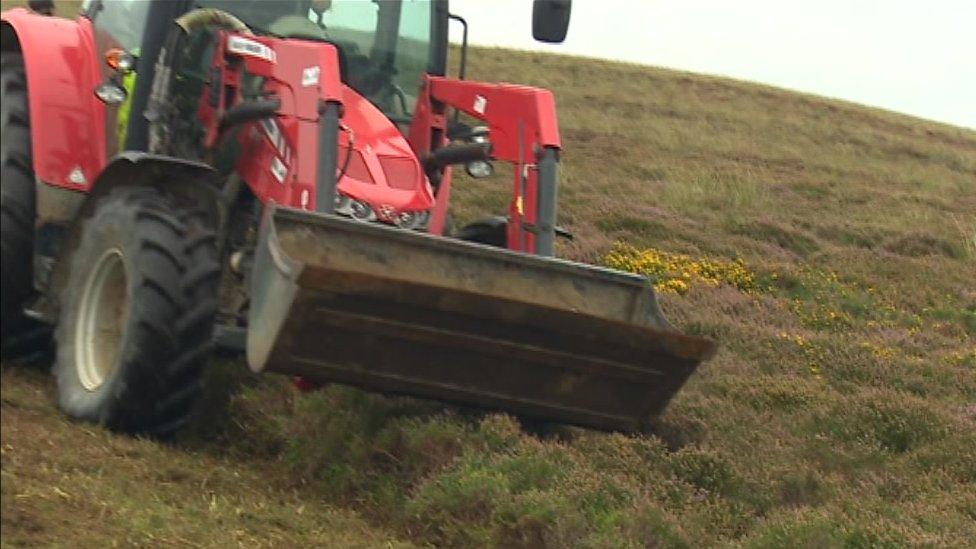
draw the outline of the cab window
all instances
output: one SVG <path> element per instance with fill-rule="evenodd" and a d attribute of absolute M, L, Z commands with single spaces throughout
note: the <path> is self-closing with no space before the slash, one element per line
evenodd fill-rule
<path fill-rule="evenodd" d="M 120 47 L 131 52 L 137 52 L 141 46 L 142 39 L 144 34 L 147 13 L 150 3 L 143 0 L 96 0 L 87 5 L 88 9 L 83 11 L 88 13 L 98 34 L 103 34 L 114 47 Z"/>

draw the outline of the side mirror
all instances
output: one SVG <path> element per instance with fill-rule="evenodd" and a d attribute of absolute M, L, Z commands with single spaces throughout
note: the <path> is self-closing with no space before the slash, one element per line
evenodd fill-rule
<path fill-rule="evenodd" d="M 550 43 L 562 43 L 565 39 L 569 24 L 572 0 L 534 0 L 532 21 L 533 37 L 538 41 Z"/>

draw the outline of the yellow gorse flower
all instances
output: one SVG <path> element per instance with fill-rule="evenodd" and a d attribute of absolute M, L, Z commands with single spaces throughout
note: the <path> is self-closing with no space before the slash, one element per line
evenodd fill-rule
<path fill-rule="evenodd" d="M 652 279 L 655 289 L 662 292 L 685 294 L 694 283 L 710 286 L 729 285 L 745 291 L 751 291 L 757 288 L 754 274 L 747 269 L 741 260 L 727 261 L 693 258 L 689 255 L 667 252 L 651 248 L 641 249 L 622 243 L 616 243 L 604 258 L 604 262 L 608 267 L 629 272 L 646 275 Z"/>

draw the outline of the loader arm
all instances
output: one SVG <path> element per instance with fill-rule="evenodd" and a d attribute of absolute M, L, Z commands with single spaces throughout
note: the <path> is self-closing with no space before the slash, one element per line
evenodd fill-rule
<path fill-rule="evenodd" d="M 561 147 L 554 99 L 551 91 L 527 86 L 469 81 L 427 75 L 423 80 L 415 113 L 409 132 L 409 141 L 418 157 L 425 158 L 440 148 L 447 146 L 446 123 L 446 107 L 452 107 L 488 124 L 492 159 L 513 163 L 512 191 L 508 209 L 507 247 L 512 250 L 552 257 L 555 226 L 558 151 Z M 449 201 L 451 177 L 449 169 L 439 176 L 437 200 L 431 224 L 431 233 L 440 234 Z"/>
<path fill-rule="evenodd" d="M 209 83 L 200 99 L 197 115 L 204 128 L 203 149 L 210 152 L 221 144 L 226 133 L 236 125 L 275 117 L 282 122 L 271 123 L 265 128 L 275 128 L 274 146 L 248 147 L 247 136 L 242 138 L 246 149 L 254 153 L 239 156 L 236 168 L 241 176 L 264 201 L 270 200 L 295 207 L 331 213 L 335 197 L 338 136 L 338 120 L 342 114 L 342 85 L 340 81 L 338 53 L 334 45 L 297 40 L 284 40 L 219 30 L 211 62 Z M 245 75 L 262 80 L 259 98 L 246 98 L 243 88 Z M 293 148 L 302 148 L 292 155 Z"/>
<path fill-rule="evenodd" d="M 203 148 L 211 158 L 227 158 L 229 133 L 238 146 L 234 169 L 262 203 L 272 202 L 305 210 L 353 216 L 352 203 L 369 209 L 363 218 L 412 229 L 423 225 L 434 202 L 432 190 L 405 137 L 382 111 L 340 78 L 340 52 L 333 43 L 298 39 L 262 37 L 221 30 L 217 35 L 204 89 L 198 94 L 195 115 L 204 128 Z"/>

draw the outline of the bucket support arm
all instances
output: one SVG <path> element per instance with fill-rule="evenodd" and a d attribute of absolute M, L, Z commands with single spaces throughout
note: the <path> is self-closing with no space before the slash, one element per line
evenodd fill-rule
<path fill-rule="evenodd" d="M 236 125 L 275 117 L 284 124 L 282 131 L 277 124 L 266 123 L 264 127 L 275 142 L 276 153 L 241 155 L 236 170 L 249 184 L 280 193 L 290 192 L 296 196 L 269 196 L 280 203 L 324 213 L 334 213 L 339 121 L 342 115 L 342 85 L 340 80 L 338 55 L 335 45 L 257 36 L 219 30 L 210 68 L 210 83 L 200 99 L 197 116 L 204 126 L 203 148 L 210 151 L 219 145 L 227 131 Z M 243 73 L 263 79 L 259 99 L 245 97 L 243 77 Z M 295 184 L 282 186 L 261 184 L 272 179 L 269 171 L 267 154 L 274 154 L 273 165 L 282 166 L 277 174 L 280 184 L 290 179 Z M 315 154 L 304 154 L 299 142 L 316 142 Z M 294 159 L 291 153 L 293 147 L 297 152 Z"/>
<path fill-rule="evenodd" d="M 508 212 L 507 247 L 512 250 L 552 257 L 555 225 L 558 153 L 561 146 L 553 96 L 550 91 L 527 86 L 467 81 L 428 75 L 423 80 L 409 135 L 409 142 L 420 159 L 428 157 L 437 149 L 447 146 L 446 109 L 452 107 L 488 124 L 492 159 L 513 163 L 514 173 Z M 432 181 L 437 181 L 437 200 L 429 231 L 438 235 L 442 232 L 451 186 L 450 166 L 431 176 Z"/>

